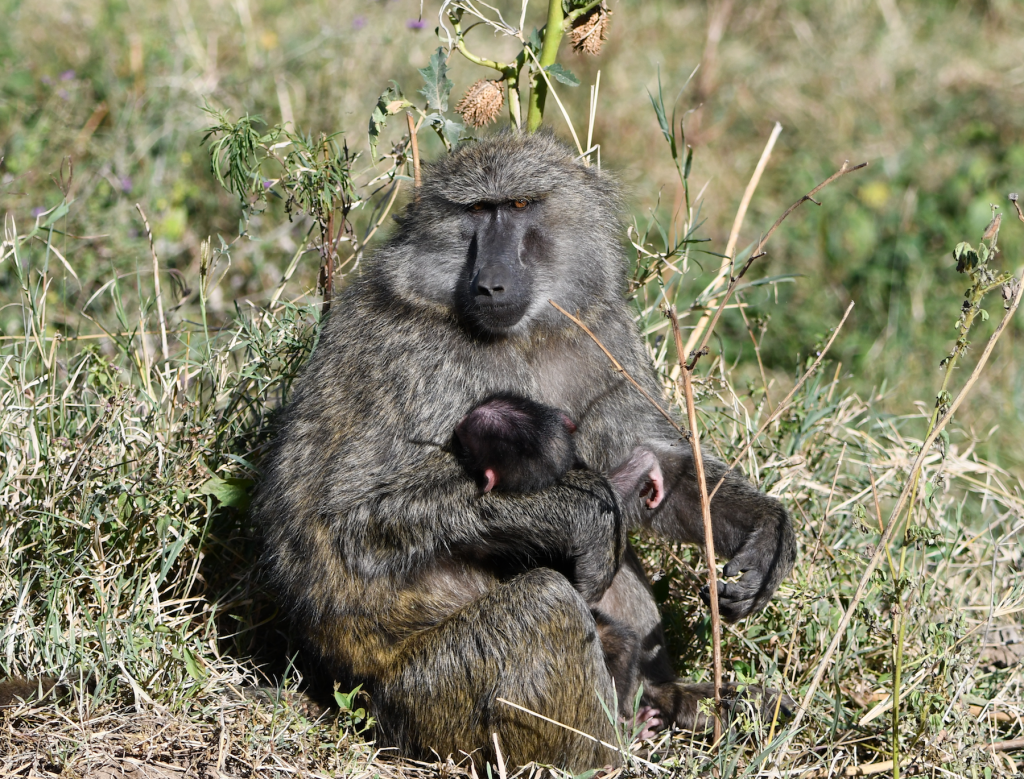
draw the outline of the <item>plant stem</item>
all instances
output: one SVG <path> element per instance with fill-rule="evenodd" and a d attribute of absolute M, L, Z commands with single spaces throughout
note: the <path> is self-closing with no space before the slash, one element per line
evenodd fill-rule
<path fill-rule="evenodd" d="M 548 10 L 547 23 L 543 33 L 543 43 L 539 63 L 541 70 L 555 63 L 559 47 L 564 31 L 563 27 L 564 15 L 562 5 L 562 0 L 548 0 Z M 548 89 L 546 81 L 535 74 L 532 84 L 527 124 L 528 132 L 534 132 L 539 128 L 542 121 L 544 109 Z"/>
<path fill-rule="evenodd" d="M 831 641 L 820 661 L 790 726 L 788 739 L 797 732 L 814 696 L 843 637 L 855 611 L 868 587 L 871 578 L 882 556 L 884 547 L 891 541 L 898 520 L 907 504 L 910 488 L 909 483 L 902 491 L 892 512 L 889 521 L 873 555 L 863 573 L 857 588 L 838 625 Z M 1016 290 L 1004 316 L 985 346 L 971 375 L 949 406 L 948 410 L 938 420 L 931 433 L 925 437 L 921 449 L 910 468 L 911 474 L 916 474 L 922 467 L 928 451 L 975 385 L 1000 337 L 1013 317 L 1024 295 L 1023 283 Z"/>
<path fill-rule="evenodd" d="M 916 501 L 921 471 L 917 470 L 913 475 L 910 495 L 903 524 L 904 539 L 899 564 L 894 582 L 895 598 L 893 617 L 893 630 L 895 639 L 893 684 L 892 733 L 893 779 L 899 779 L 900 772 L 899 753 L 900 689 L 905 639 L 906 619 L 902 597 L 902 584 L 905 572 L 906 554 L 906 534 L 909 529 Z M 1002 274 L 994 284 L 985 284 L 986 278 L 980 268 L 972 273 L 973 284 L 967 293 L 967 306 L 962 323 L 958 325 L 958 337 L 945 363 L 945 372 L 927 428 L 926 437 L 930 436 L 936 425 L 948 394 L 947 389 L 959 358 L 967 348 L 967 336 L 981 307 L 981 303 L 985 295 L 1005 280 Z M 990 236 L 987 232 L 985 237 L 990 239 L 989 250 L 986 256 L 990 259 L 997 255 L 998 219 Z M 987 259 L 981 268 L 987 267 Z"/>
<path fill-rule="evenodd" d="M 456 35 L 456 47 L 465 58 L 477 65 L 490 68 L 500 72 L 508 87 L 508 97 L 510 121 L 517 129 L 522 127 L 519 73 L 525 61 L 525 56 L 521 53 L 512 64 L 504 64 L 478 56 L 469 51 L 466 46 L 461 26 L 461 10 L 455 13 L 450 14 L 449 18 Z"/>
<path fill-rule="evenodd" d="M 690 432 L 689 439 L 692 449 L 701 505 L 706 558 L 708 566 L 708 581 L 711 621 L 715 712 L 714 729 L 714 744 L 720 743 L 722 734 L 721 713 L 722 662 L 721 645 L 721 623 L 717 591 L 717 574 L 712 521 L 705 473 L 702 458 L 692 386 L 692 371 L 686 364 L 685 356 L 681 349 L 682 341 L 678 319 L 674 308 L 668 307 L 666 313 L 670 318 L 681 370 L 681 382 L 683 388 Z"/>

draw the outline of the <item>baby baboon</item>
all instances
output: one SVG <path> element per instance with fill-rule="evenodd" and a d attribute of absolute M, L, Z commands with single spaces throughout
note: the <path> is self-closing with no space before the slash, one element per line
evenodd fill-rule
<path fill-rule="evenodd" d="M 455 428 L 454 442 L 457 457 L 485 494 L 493 489 L 509 492 L 535 492 L 551 486 L 577 463 L 572 434 L 577 429 L 569 417 L 557 409 L 512 393 L 498 393 L 483 400 L 459 421 Z"/>
<path fill-rule="evenodd" d="M 572 467 L 585 467 L 577 458 L 572 436 L 577 427 L 565 412 L 512 393 L 505 392 L 493 395 L 480 402 L 456 424 L 454 442 L 456 456 L 485 493 L 495 489 L 508 492 L 534 492 L 551 486 Z M 607 476 L 622 499 L 638 495 L 645 497 L 647 508 L 656 508 L 664 494 L 663 477 L 656 457 L 649 449 L 638 447 Z"/>
<path fill-rule="evenodd" d="M 631 375 L 654 397 L 660 391 L 625 296 L 627 264 L 621 248 L 616 190 L 607 174 L 584 166 L 553 136 L 508 134 L 464 146 L 428 169 L 392 236 L 336 300 L 283 419 L 252 508 L 265 536 L 267 569 L 286 613 L 337 682 L 347 689 L 361 683 L 371 696 L 379 741 L 416 756 L 474 754 L 473 760 L 493 758 L 492 733 L 512 764 L 538 760 L 577 772 L 620 759 L 615 752 L 502 700 L 613 743 L 613 727 L 602 707 L 614 690 L 590 604 L 639 637 L 643 702 L 680 727 L 704 727 L 697 708 L 710 686 L 683 684 L 675 676 L 665 650 L 658 610 L 626 532 L 637 526 L 670 539 L 700 543 L 704 531 L 690 446 L 610 364 L 593 342 L 548 303 L 549 299 L 578 314 Z M 578 426 L 572 440 L 582 463 L 537 492 L 481 492 L 449 446 L 456 424 L 475 402 L 498 391 L 529 397 L 564 411 Z M 709 483 L 725 480 L 711 504 L 716 549 L 729 562 L 718 591 L 722 616 L 735 621 L 763 607 L 794 564 L 795 542 L 787 513 L 779 503 L 708 455 L 704 462 Z M 663 475 L 663 499 L 652 511 L 621 497 L 607 476 L 639 446 L 651 450 Z"/>
<path fill-rule="evenodd" d="M 586 467 L 578 460 L 572 436 L 576 429 L 575 423 L 562 411 L 519 395 L 505 392 L 493 395 L 480 402 L 456 424 L 454 442 L 458 459 L 480 485 L 484 494 L 496 488 L 506 492 L 532 492 L 552 486 L 572 467 Z M 591 608 L 605 660 L 619 699 L 620 713 L 624 716 L 632 715 L 632 701 L 625 696 L 635 688 L 640 653 L 640 638 L 630 628 L 597 609 Z M 648 508 L 656 508 L 664 495 L 663 478 L 656 458 L 650 450 L 638 447 L 607 476 L 622 501 L 645 495 Z"/>

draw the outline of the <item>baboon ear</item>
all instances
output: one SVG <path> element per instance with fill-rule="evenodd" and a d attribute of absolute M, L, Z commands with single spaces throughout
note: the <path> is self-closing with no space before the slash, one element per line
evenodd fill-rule
<path fill-rule="evenodd" d="M 483 488 L 483 493 L 487 493 L 493 490 L 498 481 L 498 474 L 494 469 L 488 468 L 484 472 L 486 482 Z"/>
<path fill-rule="evenodd" d="M 654 466 L 648 475 L 648 480 L 644 488 L 641 492 L 641 496 L 646 496 L 646 506 L 650 509 L 654 509 L 662 503 L 665 495 L 664 478 L 659 463 L 655 462 Z"/>
<path fill-rule="evenodd" d="M 562 412 L 561 415 L 563 423 L 565 427 L 570 434 L 574 434 L 577 430 L 577 426 L 569 416 Z"/>

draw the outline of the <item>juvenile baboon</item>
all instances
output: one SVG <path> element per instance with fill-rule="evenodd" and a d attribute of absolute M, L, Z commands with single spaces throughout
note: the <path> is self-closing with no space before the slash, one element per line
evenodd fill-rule
<path fill-rule="evenodd" d="M 586 467 L 577 457 L 572 435 L 576 429 L 575 423 L 563 411 L 512 393 L 498 393 L 482 400 L 461 419 L 455 428 L 454 443 L 457 457 L 485 493 L 497 489 L 507 492 L 532 492 L 552 486 L 572 467 Z M 617 692 L 620 714 L 627 718 L 632 712 L 632 701 L 625 697 L 635 688 L 640 654 L 640 638 L 630 628 L 597 609 L 592 609 L 603 654 Z M 607 476 L 622 501 L 645 495 L 648 508 L 656 508 L 663 496 L 663 478 L 656 458 L 649 449 L 638 447 Z"/>
<path fill-rule="evenodd" d="M 572 435 L 577 427 L 565 412 L 513 393 L 499 393 L 483 400 L 461 419 L 455 428 L 454 447 L 456 456 L 485 493 L 495 489 L 508 492 L 533 492 L 551 486 L 572 467 L 585 467 L 577 457 Z M 657 459 L 649 449 L 638 447 L 607 476 L 620 497 L 627 498 L 638 494 L 646 498 L 647 508 L 656 508 L 663 496 L 663 479 Z"/>
<path fill-rule="evenodd" d="M 618 760 L 617 753 L 502 701 L 506 701 L 614 744 L 613 731 L 600 701 L 611 701 L 612 686 L 589 603 L 640 637 L 639 676 L 645 703 L 682 728 L 703 727 L 697 706 L 711 686 L 679 683 L 666 656 L 658 611 L 639 561 L 627 543 L 627 530 L 639 526 L 666 538 L 697 543 L 703 539 L 697 484 L 690 447 L 617 371 L 589 338 L 547 303 L 549 299 L 578 314 L 637 381 L 656 397 L 660 391 L 624 295 L 626 272 L 615 187 L 607 175 L 585 167 L 551 135 L 506 135 L 464 146 L 429 168 L 392 236 L 336 301 L 283 419 L 252 508 L 265 536 L 267 570 L 286 612 L 334 678 L 346 689 L 361 683 L 371 696 L 379 741 L 413 755 L 474 753 L 474 759 L 491 758 L 493 733 L 512 764 L 536 760 L 578 771 Z M 577 426 L 573 444 L 587 468 L 572 468 L 546 489 L 527 493 L 481 492 L 452 452 L 452 430 L 475 401 L 501 391 L 527 396 L 565 411 Z M 725 480 L 711 504 L 716 550 L 729 561 L 718 593 L 723 618 L 735 621 L 763 607 L 793 564 L 796 543 L 785 509 L 721 463 L 705 457 L 709 483 Z M 622 500 L 605 475 L 640 445 L 652 450 L 664 476 L 664 500 L 648 512 L 639 498 Z"/>

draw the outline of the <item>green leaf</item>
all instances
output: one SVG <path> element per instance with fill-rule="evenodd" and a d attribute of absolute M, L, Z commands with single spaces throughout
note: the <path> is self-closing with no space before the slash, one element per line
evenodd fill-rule
<path fill-rule="evenodd" d="M 223 479 L 213 476 L 199 488 L 200 493 L 212 495 L 223 505 L 235 507 L 240 510 L 244 510 L 248 507 L 250 500 L 249 490 L 254 484 L 253 479 L 241 478 L 235 478 Z"/>
<path fill-rule="evenodd" d="M 188 647 L 184 647 L 183 651 L 185 667 L 187 672 L 195 681 L 200 682 L 205 681 L 206 674 L 196 654 L 191 651 Z"/>
<path fill-rule="evenodd" d="M 447 78 L 447 65 L 443 47 L 439 47 L 431 58 L 428 66 L 418 70 L 425 82 L 425 87 L 419 91 L 425 97 L 430 108 L 440 112 L 448 110 L 448 98 L 454 83 Z"/>
<path fill-rule="evenodd" d="M 452 152 L 458 145 L 465 129 L 463 124 L 455 120 L 450 119 L 438 113 L 428 115 L 427 119 L 444 144 L 448 152 Z"/>
<path fill-rule="evenodd" d="M 371 114 L 368 130 L 369 142 L 372 160 L 376 159 L 376 149 L 380 135 L 386 124 L 387 118 L 412 105 L 404 97 L 397 83 L 392 80 L 390 87 L 381 94 Z"/>
<path fill-rule="evenodd" d="M 51 212 L 41 227 L 50 227 L 66 215 L 69 211 L 70 206 L 73 201 L 64 200 L 52 213 Z"/>
<path fill-rule="evenodd" d="M 571 87 L 579 86 L 581 82 L 573 73 L 557 63 L 544 67 L 545 72 L 552 76 L 561 83 Z"/>
<path fill-rule="evenodd" d="M 962 242 L 954 248 L 953 255 L 957 262 L 957 272 L 964 273 L 974 269 L 979 264 L 979 257 L 976 251 L 967 242 Z"/>

